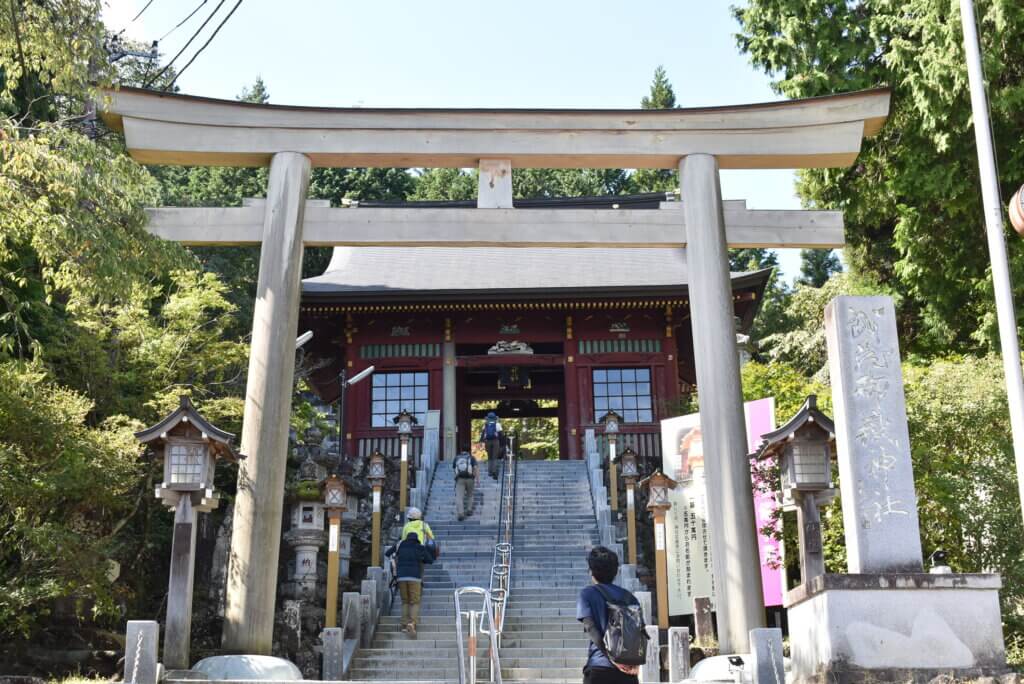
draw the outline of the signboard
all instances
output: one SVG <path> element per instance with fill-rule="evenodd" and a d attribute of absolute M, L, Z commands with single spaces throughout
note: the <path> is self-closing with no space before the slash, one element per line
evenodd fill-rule
<path fill-rule="evenodd" d="M 698 413 L 661 421 L 662 435 L 663 471 L 680 485 L 669 493 L 672 505 L 666 516 L 666 529 L 668 560 L 669 610 L 670 615 L 684 615 L 693 613 L 693 598 L 702 596 L 714 598 L 714 583 L 709 532 L 707 521 L 708 493 L 704 476 L 704 453 Z M 770 521 L 775 500 L 771 493 L 754 492 L 754 507 L 758 530 L 763 594 L 766 606 L 782 605 L 781 570 L 768 566 L 779 553 L 778 542 L 761 534 L 759 530 Z M 762 435 L 774 429 L 774 399 L 768 398 L 745 403 L 745 414 L 750 452 L 760 443 Z"/>

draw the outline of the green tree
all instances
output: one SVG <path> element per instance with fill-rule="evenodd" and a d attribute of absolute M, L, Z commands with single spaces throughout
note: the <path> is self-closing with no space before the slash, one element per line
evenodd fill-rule
<path fill-rule="evenodd" d="M 662 64 L 655 68 L 653 80 L 650 89 L 650 93 L 642 98 L 641 105 L 642 109 L 672 109 L 676 107 L 676 99 L 673 87 L 667 76 L 666 72 Z"/>
<path fill-rule="evenodd" d="M 842 264 L 833 250 L 811 249 L 802 249 L 800 253 L 801 261 L 801 274 L 799 282 L 812 287 L 821 287 L 833 275 L 842 271 Z"/>
<path fill-rule="evenodd" d="M 809 170 L 799 174 L 798 192 L 808 205 L 844 210 L 848 244 L 845 253 L 851 269 L 900 293 L 904 338 L 915 351 L 933 353 L 951 349 L 983 351 L 994 347 L 995 323 L 966 75 L 959 12 L 947 3 L 919 0 L 898 3 L 834 0 L 753 0 L 734 11 L 740 27 L 737 43 L 755 65 L 773 76 L 775 90 L 788 97 L 808 97 L 886 85 L 892 87 L 892 107 L 887 123 L 876 137 L 866 141 L 856 164 L 848 168 Z M 1019 115 L 1024 89 L 1024 5 L 1007 0 L 979 1 L 982 42 L 1004 197 L 1024 178 L 1024 122 Z M 1017 241 L 1009 244 L 1018 297 L 1024 292 L 1024 255 Z"/>
<path fill-rule="evenodd" d="M 166 269 L 186 265 L 188 257 L 178 246 L 158 240 L 145 233 L 142 207 L 156 200 L 156 187 L 144 170 L 126 157 L 66 127 L 45 124 L 32 133 L 17 128 L 9 121 L 0 123 L 0 241 L 0 353 L 26 356 L 39 339 L 44 311 L 74 310 L 98 301 L 109 301 L 128 294 L 134 283 L 145 281 Z"/>
<path fill-rule="evenodd" d="M 38 0 L 26 1 L 10 0 L 0 12 L 0 115 L 11 117 L 24 124 L 31 125 L 84 115 L 86 101 L 92 97 L 92 82 L 109 82 L 112 73 L 103 46 L 105 30 L 100 20 L 100 0 Z"/>
<path fill-rule="evenodd" d="M 828 302 L 839 295 L 871 295 L 884 293 L 880 288 L 845 273 L 831 278 L 820 289 L 801 284 L 788 296 L 780 326 L 760 339 L 760 351 L 769 361 L 780 362 L 798 370 L 807 377 L 825 378 L 827 366 L 827 353 L 825 343 L 824 312 Z"/>
<path fill-rule="evenodd" d="M 478 173 L 476 169 L 431 168 L 421 170 L 415 177 L 415 188 L 408 198 L 412 200 L 472 200 L 477 198 L 477 183 Z"/>
<path fill-rule="evenodd" d="M 513 175 L 513 196 L 519 198 L 537 198 L 618 195 L 628 191 L 629 175 L 622 169 L 515 169 Z"/>
<path fill-rule="evenodd" d="M 116 555 L 116 541 L 111 534 L 139 501 L 133 496 L 141 468 L 131 423 L 114 419 L 94 428 L 86 424 L 92 403 L 81 395 L 58 386 L 40 365 L 0 359 L 0 531 L 0 635 L 6 640 L 31 638 L 47 624 L 55 598 L 72 597 L 100 617 L 116 616 L 117 593 L 110 576 L 110 559 Z"/>
<path fill-rule="evenodd" d="M 673 169 L 639 169 L 631 175 L 631 192 L 667 192 L 672 191 L 679 187 L 677 171 Z M 672 85 L 663 66 L 659 65 L 655 70 L 649 93 L 641 99 L 641 108 L 647 110 L 673 109 L 677 107 L 675 93 Z"/>

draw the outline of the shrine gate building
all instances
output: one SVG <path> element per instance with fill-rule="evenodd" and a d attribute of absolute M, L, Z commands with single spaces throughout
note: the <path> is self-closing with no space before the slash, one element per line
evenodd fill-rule
<path fill-rule="evenodd" d="M 582 458 L 585 429 L 601 434 L 600 418 L 611 409 L 623 417 L 622 440 L 644 457 L 660 462 L 660 419 L 680 414 L 681 401 L 694 389 L 696 378 L 684 252 L 654 248 L 582 249 L 568 248 L 336 247 L 324 275 L 304 280 L 299 329 L 315 332 L 309 347 L 320 367 L 312 379 L 320 395 L 332 401 L 338 397 L 340 371 L 345 368 L 349 377 L 372 365 L 376 369 L 371 379 L 350 387 L 345 398 L 347 453 L 364 456 L 376 449 L 398 454 L 393 417 L 406 408 L 424 424 L 428 408 L 442 411 L 442 451 L 449 456 L 473 441 L 472 420 L 486 414 L 480 403 L 492 404 L 500 418 L 557 417 L 560 458 Z M 674 196 L 652 193 L 616 197 L 516 200 L 517 208 L 658 209 Z M 730 274 L 738 332 L 750 329 L 771 271 Z M 415 202 L 421 208 L 474 207 L 474 202 Z M 409 204 L 364 202 L 366 208 L 405 207 Z"/>

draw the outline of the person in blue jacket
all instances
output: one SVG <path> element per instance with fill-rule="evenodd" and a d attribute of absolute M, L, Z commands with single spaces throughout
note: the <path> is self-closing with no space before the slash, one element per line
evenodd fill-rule
<path fill-rule="evenodd" d="M 435 556 L 422 545 L 416 532 L 411 532 L 396 546 L 390 547 L 384 554 L 389 557 L 396 554 L 398 583 L 402 604 L 402 629 L 412 638 L 416 638 L 416 627 L 419 617 L 422 589 L 423 565 L 433 563 Z"/>

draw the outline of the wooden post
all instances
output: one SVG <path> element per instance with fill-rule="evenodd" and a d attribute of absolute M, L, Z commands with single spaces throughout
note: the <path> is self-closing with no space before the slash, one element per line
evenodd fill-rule
<path fill-rule="evenodd" d="M 400 435 L 400 441 L 401 445 L 400 450 L 400 490 L 399 507 L 402 516 L 405 516 L 407 504 L 408 466 L 408 449 L 409 439 L 408 435 Z"/>
<path fill-rule="evenodd" d="M 618 489 L 616 457 L 616 438 L 610 435 L 609 440 L 609 490 L 610 508 L 613 513 L 617 513 L 618 509 Z M 614 520 L 618 516 L 612 516 Z"/>
<path fill-rule="evenodd" d="M 816 492 L 808 491 L 794 497 L 798 499 L 797 515 L 798 519 L 798 538 L 800 554 L 802 584 L 809 587 L 809 582 L 814 578 L 825 574 L 820 518 Z"/>
<path fill-rule="evenodd" d="M 693 597 L 693 607 L 695 630 L 695 645 L 703 648 L 707 648 L 717 643 L 717 639 L 714 628 L 712 616 L 712 607 L 710 597 Z"/>
<path fill-rule="evenodd" d="M 382 567 L 381 550 L 381 486 L 378 484 L 374 484 L 372 494 L 372 536 L 371 567 Z"/>
<path fill-rule="evenodd" d="M 627 529 L 628 551 L 628 563 L 635 566 L 637 562 L 636 512 L 635 509 L 635 478 L 631 477 L 626 477 L 627 507 Z"/>
<path fill-rule="evenodd" d="M 187 670 L 190 666 L 189 660 L 196 534 L 195 516 L 189 492 L 181 492 L 176 508 L 173 533 L 163 658 L 164 667 L 168 670 Z"/>
<path fill-rule="evenodd" d="M 338 582 L 339 578 L 339 552 L 342 510 L 333 508 L 328 510 L 329 522 L 328 557 L 326 599 L 325 628 L 332 628 L 337 626 Z"/>
<path fill-rule="evenodd" d="M 658 629 L 668 629 L 669 623 L 668 581 L 665 518 L 666 510 L 660 508 L 654 511 L 654 523 L 657 601 L 658 609 Z"/>

